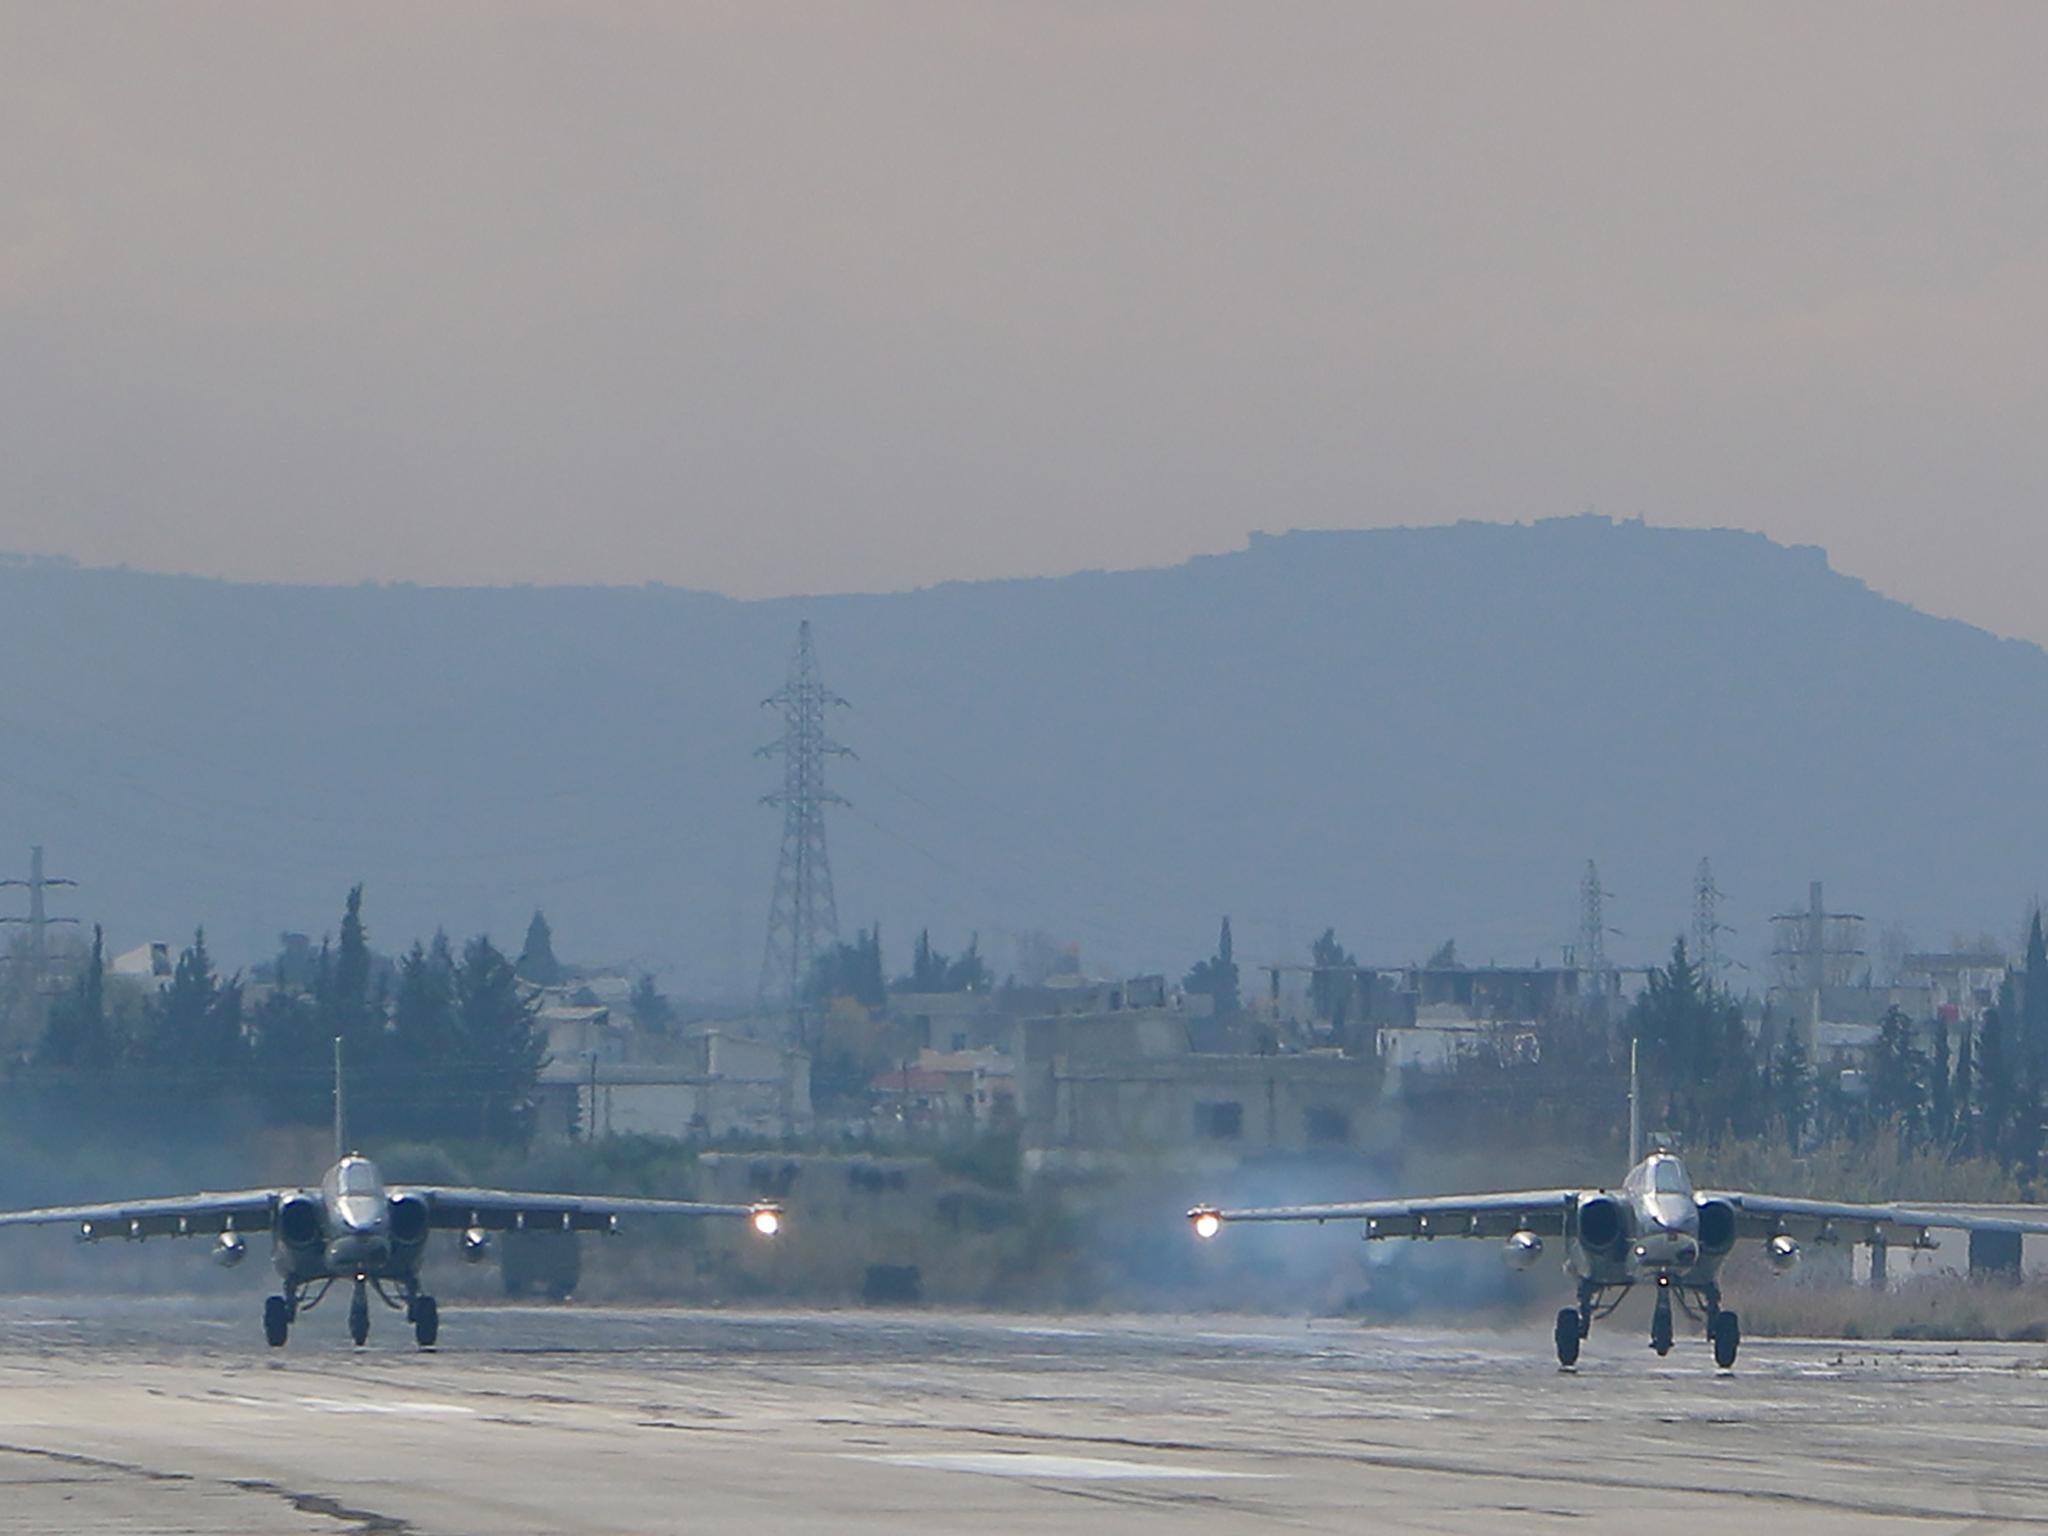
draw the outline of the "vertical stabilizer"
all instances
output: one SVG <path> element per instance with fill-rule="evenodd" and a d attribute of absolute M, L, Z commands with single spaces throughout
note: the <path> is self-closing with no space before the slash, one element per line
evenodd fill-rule
<path fill-rule="evenodd" d="M 347 1156 L 349 1149 L 346 1137 L 346 1128 L 343 1077 L 343 1038 L 337 1035 L 334 1040 L 334 1085 L 333 1098 L 335 1157 L 337 1162 Z"/>
<path fill-rule="evenodd" d="M 1639 1042 L 1632 1038 L 1630 1048 L 1630 1065 L 1628 1099 L 1629 1118 L 1628 1141 L 1628 1165 L 1632 1169 L 1639 1164 L 1643 1156 L 1638 1055 Z"/>

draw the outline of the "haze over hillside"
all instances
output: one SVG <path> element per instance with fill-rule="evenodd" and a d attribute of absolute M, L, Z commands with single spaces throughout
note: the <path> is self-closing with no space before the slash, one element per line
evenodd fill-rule
<path fill-rule="evenodd" d="M 835 765 L 834 785 L 855 802 L 829 819 L 843 930 L 879 918 L 893 967 L 922 923 L 950 950 L 977 929 L 1000 975 L 1028 931 L 1079 942 L 1091 970 L 1181 969 L 1211 946 L 1219 913 L 1233 915 L 1241 961 L 1297 956 L 1325 924 L 1369 961 L 1413 960 L 1452 934 L 1468 962 L 1554 960 L 1574 938 L 1582 863 L 1600 860 L 1619 958 L 1654 958 L 1687 923 L 1693 865 L 1713 857 L 1740 956 L 1760 964 L 1769 913 L 1802 901 L 1807 878 L 1825 877 L 1833 900 L 1932 945 L 1981 926 L 2006 937 L 2048 865 L 2048 832 L 2033 807 L 2048 773 L 2048 653 L 1916 612 L 1830 570 L 1822 554 L 1739 534 L 1578 520 L 1254 538 L 1247 550 L 1167 569 L 945 586 L 904 594 L 747 602 L 673 589 L 284 588 L 28 563 L 0 567 L 0 593 L 18 659 L 0 690 L 0 859 L 25 867 L 30 842 L 48 845 L 51 872 L 79 879 L 53 906 L 107 923 L 111 945 L 187 937 L 197 921 L 232 964 L 268 955 L 280 929 L 331 930 L 348 883 L 366 881 L 373 942 L 392 949 L 439 924 L 515 944 L 532 909 L 547 909 L 564 957 L 653 967 L 677 990 L 747 996 L 757 975 L 780 819 L 758 803 L 777 771 L 751 754 L 778 726 L 759 701 L 781 683 L 799 618 L 812 620 L 826 681 L 853 702 L 832 724 L 860 759 Z"/>

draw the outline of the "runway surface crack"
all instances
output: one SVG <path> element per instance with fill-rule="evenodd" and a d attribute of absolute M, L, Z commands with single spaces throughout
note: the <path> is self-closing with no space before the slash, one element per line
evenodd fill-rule
<path fill-rule="evenodd" d="M 231 1479 L 231 1485 L 243 1491 L 268 1495 L 287 1501 L 299 1512 L 351 1523 L 358 1536 L 413 1536 L 415 1528 L 405 1519 L 347 1505 L 329 1496 L 286 1489 L 270 1481 L 251 1479 Z"/>

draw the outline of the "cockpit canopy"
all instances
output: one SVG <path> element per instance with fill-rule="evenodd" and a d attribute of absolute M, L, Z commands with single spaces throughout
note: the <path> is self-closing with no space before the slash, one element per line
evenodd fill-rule
<path fill-rule="evenodd" d="M 1654 1154 L 1645 1160 L 1642 1170 L 1642 1186 L 1647 1192 L 1655 1194 L 1692 1196 L 1694 1190 L 1683 1164 L 1677 1157 L 1667 1154 Z"/>
<path fill-rule="evenodd" d="M 342 1160 L 335 1169 L 335 1191 L 338 1196 L 380 1196 L 385 1192 L 381 1177 L 374 1163 L 360 1156 L 350 1156 Z"/>

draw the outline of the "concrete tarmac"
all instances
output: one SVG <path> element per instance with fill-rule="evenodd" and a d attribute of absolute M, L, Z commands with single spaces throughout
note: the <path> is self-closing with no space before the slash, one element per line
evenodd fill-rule
<path fill-rule="evenodd" d="M 285 1351 L 263 1347 L 255 1293 L 232 1311 L 213 1301 L 0 1300 L 0 1532 L 366 1532 L 381 1536 L 525 1533 L 786 1532 L 1428 1531 L 1971 1532 L 2048 1527 L 2048 1352 L 2038 1345 L 1879 1345 L 1750 1340 L 1734 1375 L 1715 1373 L 1703 1343 L 1687 1340 L 1660 1362 L 1631 1322 L 1597 1329 L 1579 1371 L 1559 1372 L 1545 1334 L 1399 1331 L 1332 1322 L 1052 1319 L 927 1314 L 702 1312 L 569 1308 L 448 1308 L 439 1352 L 419 1354 L 396 1315 L 379 1312 L 370 1348 L 349 1349 L 335 1302 L 304 1320 Z"/>

